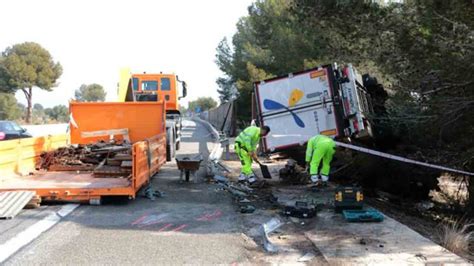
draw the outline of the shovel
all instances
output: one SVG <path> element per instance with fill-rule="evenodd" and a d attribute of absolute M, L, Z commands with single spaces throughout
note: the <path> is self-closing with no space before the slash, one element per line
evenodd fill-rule
<path fill-rule="evenodd" d="M 268 166 L 263 164 L 259 162 L 256 162 L 259 164 L 263 177 L 263 178 L 267 179 L 271 179 L 272 177 L 269 171 Z"/>

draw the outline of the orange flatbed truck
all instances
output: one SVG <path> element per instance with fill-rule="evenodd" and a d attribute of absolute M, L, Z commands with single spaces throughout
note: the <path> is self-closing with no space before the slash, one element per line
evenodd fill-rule
<path fill-rule="evenodd" d="M 166 161 L 165 111 L 163 102 L 137 103 L 132 102 L 124 103 L 111 102 L 97 103 L 82 103 L 70 102 L 70 111 L 72 118 L 70 124 L 70 135 L 63 135 L 14 140 L 0 142 L 0 191 L 7 191 L 24 190 L 33 191 L 45 201 L 77 202 L 95 204 L 99 204 L 104 197 L 119 196 L 134 199 L 141 188 L 149 183 L 152 176 L 157 173 Z M 110 135 L 95 136 L 91 137 L 85 132 L 110 131 L 127 129 L 129 138 L 132 144 L 132 174 L 127 178 L 95 178 L 91 172 L 69 172 L 35 171 L 35 167 L 39 160 L 42 153 L 66 146 L 69 138 L 71 144 L 87 144 L 94 143 L 100 140 L 110 141 Z M 150 123 L 148 119 L 136 119 L 146 113 L 149 119 L 152 119 L 158 123 Z M 113 135 L 114 139 L 123 139 L 123 135 Z"/>

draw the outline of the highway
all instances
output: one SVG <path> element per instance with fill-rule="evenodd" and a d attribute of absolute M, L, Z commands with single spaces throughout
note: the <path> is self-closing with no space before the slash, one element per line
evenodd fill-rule
<path fill-rule="evenodd" d="M 165 193 L 164 197 L 152 201 L 145 198 L 141 198 L 123 203 L 107 204 L 100 206 L 81 205 L 51 229 L 43 234 L 5 261 L 5 265 L 72 264 L 111 264 L 115 265 L 132 264 L 217 264 L 250 263 L 251 253 L 247 247 L 247 239 L 243 236 L 241 215 L 236 210 L 228 193 L 216 193 L 217 185 L 204 183 L 205 167 L 201 167 L 199 174 L 201 178 L 198 184 L 180 182 L 176 164 L 172 162 L 166 164 L 153 180 L 154 187 Z M 212 149 L 214 144 L 209 133 L 205 127 L 192 121 L 185 121 L 182 148 L 178 153 L 200 153 L 206 157 Z M 32 222 L 29 222 L 0 234 L 0 240 L 13 237 Z M 31 209 L 28 213 L 30 219 L 41 219 L 44 215 L 31 215 Z M 23 213 L 14 220 L 27 219 Z"/>

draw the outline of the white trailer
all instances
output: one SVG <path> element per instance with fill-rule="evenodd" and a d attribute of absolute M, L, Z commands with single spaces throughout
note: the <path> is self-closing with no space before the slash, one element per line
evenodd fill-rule
<path fill-rule="evenodd" d="M 305 144 L 309 138 L 318 134 L 334 137 L 351 137 L 360 138 L 372 135 L 370 124 L 366 115 L 372 112 L 369 94 L 363 85 L 362 77 L 351 64 L 339 67 L 333 64 L 262 81 L 255 83 L 255 93 L 258 119 L 261 125 L 268 125 L 271 129 L 271 134 L 263 139 L 264 151 L 269 152 L 278 151 Z"/>

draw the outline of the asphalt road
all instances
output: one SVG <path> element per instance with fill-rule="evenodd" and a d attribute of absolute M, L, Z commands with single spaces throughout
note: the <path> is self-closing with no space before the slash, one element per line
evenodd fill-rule
<path fill-rule="evenodd" d="M 179 182 L 179 173 L 174 162 L 166 164 L 153 180 L 153 185 L 166 195 L 154 201 L 142 198 L 122 203 L 108 204 L 100 206 L 81 206 L 55 226 L 5 261 L 5 265 L 72 264 L 217 264 L 249 263 L 252 243 L 242 233 L 243 222 L 228 193 L 216 193 L 217 186 L 203 182 L 205 171 L 204 165 L 198 173 L 201 179 L 197 184 Z M 192 121 L 185 121 L 183 143 L 179 153 L 200 153 L 206 157 L 213 147 L 211 136 L 205 127 Z"/>

